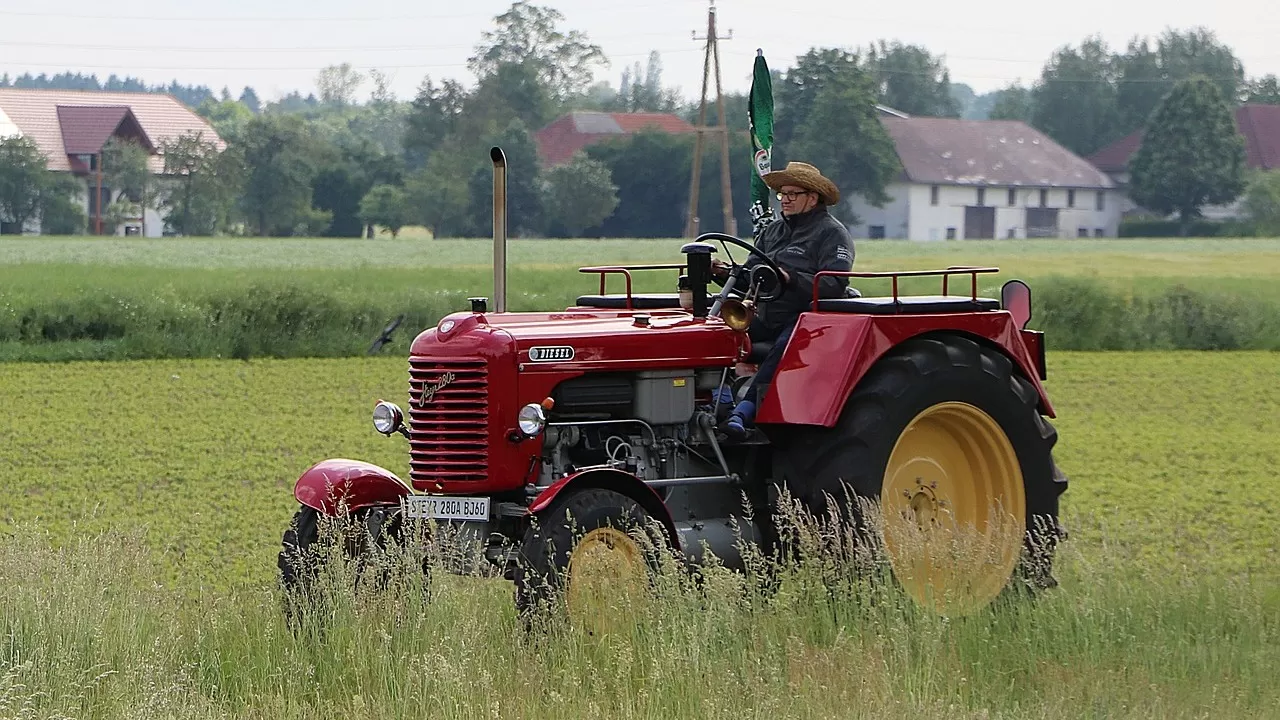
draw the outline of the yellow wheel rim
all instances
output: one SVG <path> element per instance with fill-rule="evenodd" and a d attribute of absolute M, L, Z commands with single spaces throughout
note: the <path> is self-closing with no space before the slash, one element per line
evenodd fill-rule
<path fill-rule="evenodd" d="M 989 604 L 1006 585 L 1018 561 L 1024 537 L 1026 500 L 1021 468 L 1012 444 L 999 426 L 988 414 L 967 403 L 945 402 L 926 409 L 910 422 L 890 454 L 880 498 L 885 546 L 894 575 L 910 597 L 922 607 L 946 616 L 967 615 Z"/>
<path fill-rule="evenodd" d="M 646 588 L 647 568 L 640 545 L 627 533 L 611 527 L 601 527 L 589 531 L 574 547 L 568 562 L 566 600 L 570 617 L 598 634 L 615 630 L 621 621 L 630 619 Z"/>

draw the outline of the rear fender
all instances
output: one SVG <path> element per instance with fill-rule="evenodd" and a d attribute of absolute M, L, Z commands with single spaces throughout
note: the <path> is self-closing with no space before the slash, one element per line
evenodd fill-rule
<path fill-rule="evenodd" d="M 600 467 L 584 469 L 560 479 L 542 491 L 529 506 L 529 514 L 535 515 L 550 507 L 557 497 L 580 489 L 595 488 L 613 490 L 634 499 L 650 515 L 661 522 L 667 532 L 672 548 L 679 549 L 679 538 L 671 515 L 665 504 L 653 489 L 632 474 L 611 468 Z"/>
<path fill-rule="evenodd" d="M 323 460 L 305 471 L 295 483 L 294 496 L 301 504 L 312 508 L 326 515 L 337 515 L 340 510 L 350 511 L 376 505 L 399 504 L 400 498 L 412 494 L 412 488 L 388 469 L 362 461 L 340 458 Z"/>
<path fill-rule="evenodd" d="M 1017 328 L 1009 312 L 989 312 L 976 314 L 960 314 L 942 318 L 932 315 L 864 315 L 803 312 L 788 342 L 773 378 L 770 389 L 761 402 L 756 419 L 757 424 L 785 424 L 833 427 L 853 389 L 876 363 L 897 346 L 913 337 L 956 335 L 996 348 L 1008 357 L 1017 369 L 1034 387 L 1040 398 L 1040 412 L 1052 418 L 1056 416 L 1041 380 L 1043 372 L 1038 358 L 1044 347 L 1042 338 L 1037 342 L 1028 341 L 1035 334 Z"/>

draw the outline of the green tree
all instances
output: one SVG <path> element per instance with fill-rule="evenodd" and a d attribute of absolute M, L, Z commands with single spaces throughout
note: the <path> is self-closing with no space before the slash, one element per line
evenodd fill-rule
<path fill-rule="evenodd" d="M 237 142 L 241 140 L 247 123 L 253 118 L 254 114 L 247 105 L 237 101 L 216 101 L 212 99 L 207 99 L 197 109 L 197 113 L 206 119 L 219 135 L 227 142 Z"/>
<path fill-rule="evenodd" d="M 41 234 L 46 235 L 76 235 L 83 234 L 87 225 L 87 215 L 76 197 L 83 186 L 75 177 L 69 174 L 50 172 L 47 183 L 41 188 L 39 208 L 41 223 Z"/>
<path fill-rule="evenodd" d="M 410 213 L 405 193 L 400 187 L 386 184 L 377 184 L 360 201 L 360 217 L 366 224 L 382 226 L 390 232 L 393 238 L 397 238 L 400 231 L 409 221 Z"/>
<path fill-rule="evenodd" d="M 1253 224 L 1256 232 L 1274 237 L 1280 236 L 1280 170 L 1271 170 L 1257 173 L 1250 182 L 1243 201 L 1243 208 Z"/>
<path fill-rule="evenodd" d="M 431 155 L 424 168 L 411 174 L 406 180 L 404 188 L 412 219 L 429 230 L 434 238 L 460 236 L 469 233 L 469 218 L 468 214 L 469 194 L 468 184 L 459 178 L 470 178 L 476 167 L 475 157 L 469 157 L 454 147 L 445 147 Z"/>
<path fill-rule="evenodd" d="M 349 62 L 324 67 L 317 75 L 316 83 L 320 101 L 323 104 L 341 107 L 354 104 L 357 91 L 364 80 L 363 74 L 353 69 Z"/>
<path fill-rule="evenodd" d="M 993 120 L 1016 120 L 1031 123 L 1033 115 L 1033 98 L 1030 90 L 1016 83 L 996 92 L 996 98 L 986 118 Z"/>
<path fill-rule="evenodd" d="M 543 188 L 543 204 L 546 214 L 547 224 L 552 234 L 579 237 L 587 228 L 596 227 L 614 211 L 618 205 L 617 186 L 613 183 L 608 166 L 580 151 L 572 156 L 568 162 L 546 170 Z"/>
<path fill-rule="evenodd" d="M 1115 83 L 1117 59 L 1099 36 L 1085 40 L 1078 48 L 1067 46 L 1056 51 L 1042 70 L 1041 78 L 1032 89 L 1032 124 L 1057 142 L 1078 155 L 1088 155 L 1118 138 L 1123 131 L 1117 100 Z"/>
<path fill-rule="evenodd" d="M 406 114 L 403 144 L 407 164 L 414 169 L 423 167 L 429 160 L 433 151 L 449 136 L 456 132 L 464 110 L 467 94 L 464 88 L 454 80 L 445 80 L 438 88 L 428 75 L 420 84 L 416 96 L 410 103 Z"/>
<path fill-rule="evenodd" d="M 1144 127 L 1162 98 L 1170 92 L 1176 82 L 1199 74 L 1211 79 L 1227 102 L 1234 103 L 1241 97 L 1246 83 L 1242 64 L 1230 47 L 1219 41 L 1213 32 L 1202 27 L 1184 31 L 1168 30 L 1157 39 L 1154 48 L 1147 39 L 1130 41 L 1126 54 L 1118 58 L 1117 102 L 1122 118 L 1122 131 L 1127 132 Z"/>
<path fill-rule="evenodd" d="M 145 210 L 154 199 L 155 178 L 149 165 L 151 153 L 136 141 L 113 136 L 104 145 L 102 152 L 102 162 L 105 185 L 119 191 L 117 202 L 124 203 L 118 211 L 120 218 L 140 217 L 142 222 L 142 234 L 146 235 Z"/>
<path fill-rule="evenodd" d="M 680 237 L 683 233 L 689 199 L 688 191 L 693 143 L 692 138 L 651 129 L 645 129 L 628 137 L 613 139 L 588 146 L 585 153 L 608 167 L 619 198 L 618 207 L 596 228 L 588 228 L 589 234 L 608 237 Z"/>
<path fill-rule="evenodd" d="M 960 105 L 951 94 L 949 72 L 943 59 L 932 55 L 926 48 L 916 45 L 906 45 L 897 41 L 890 43 L 883 40 L 868 49 L 865 68 L 877 81 L 879 99 L 881 103 L 911 115 L 943 117 L 960 117 Z"/>
<path fill-rule="evenodd" d="M 211 236 L 228 232 L 234 223 L 235 204 L 243 183 L 245 168 L 240 147 L 232 146 L 220 151 L 216 143 L 199 132 L 188 132 L 176 138 L 162 143 L 161 149 L 165 162 L 164 173 L 167 180 L 159 196 L 159 207 L 170 230 L 183 236 Z"/>
<path fill-rule="evenodd" d="M 794 144 L 794 157 L 815 165 L 841 189 L 843 199 L 858 193 L 873 205 L 880 206 L 889 199 L 884 190 L 901 168 L 894 145 L 882 123 L 875 105 L 875 89 L 869 77 L 846 73 L 825 86 L 818 94 Z M 843 202 L 833 212 L 850 222 L 857 221 L 847 213 L 848 204 Z"/>
<path fill-rule="evenodd" d="M 1207 204 L 1227 204 L 1237 198 L 1244 189 L 1245 144 L 1236 127 L 1229 107 L 1216 84 L 1206 76 L 1194 76 L 1177 83 L 1154 112 L 1140 147 L 1130 162 L 1131 196 L 1137 204 L 1164 214 L 1178 213 L 1181 224 L 1181 234 L 1185 235 L 1191 222 L 1201 214 L 1200 208 Z"/>
<path fill-rule="evenodd" d="M 523 65 L 532 69 L 539 85 L 546 88 L 553 100 L 560 103 L 583 92 L 591 82 L 593 64 L 607 65 L 608 61 L 600 46 L 590 43 L 585 34 L 579 31 L 565 32 L 558 27 L 564 16 L 555 8 L 535 6 L 523 0 L 513 3 L 507 11 L 495 18 L 496 30 L 483 32 L 483 41 L 476 46 L 475 53 L 468 61 L 469 68 L 481 81 L 505 65 Z"/>
<path fill-rule="evenodd" d="M 819 93 L 831 81 L 846 74 L 858 80 L 865 78 L 865 74 L 859 66 L 858 54 L 841 49 L 827 48 L 811 48 L 805 55 L 798 57 L 796 65 L 785 73 L 784 77 L 772 83 L 775 90 L 774 164 L 784 163 L 791 155 L 787 149 L 805 123 Z"/>
<path fill-rule="evenodd" d="M 0 223 L 12 226 L 17 234 L 21 234 L 28 221 L 35 218 L 40 208 L 42 192 L 49 182 L 49 172 L 47 168 L 47 158 L 31 138 L 22 136 L 18 137 L 0 137 Z"/>
<path fill-rule="evenodd" d="M 322 211 L 314 211 L 311 204 L 312 186 L 319 164 L 318 159 L 323 149 L 305 120 L 297 116 L 266 113 L 255 117 L 247 124 L 242 145 L 246 169 L 244 190 L 241 201 L 244 212 L 257 236 L 291 235 L 302 226 L 312 234 L 323 218 Z"/>
<path fill-rule="evenodd" d="M 483 138 L 502 131 L 517 119 L 524 127 L 536 130 L 552 119 L 556 110 L 556 104 L 547 86 L 538 79 L 536 66 L 532 64 L 501 63 L 480 79 L 473 93 L 467 98 L 464 108 L 465 123 L 458 126 L 454 136 L 467 147 L 478 147 L 483 144 Z"/>
<path fill-rule="evenodd" d="M 519 120 L 515 120 L 499 135 L 492 137 L 486 145 L 497 145 L 503 149 L 507 162 L 507 225 L 511 236 L 522 235 L 529 236 L 541 233 L 544 227 L 544 218 L 540 188 L 539 165 L 535 144 L 531 135 Z M 486 152 L 483 156 L 468 156 L 468 161 L 474 165 L 467 184 L 469 197 L 468 215 L 470 219 L 470 235 L 483 236 L 492 234 L 493 173 L 491 163 Z"/>

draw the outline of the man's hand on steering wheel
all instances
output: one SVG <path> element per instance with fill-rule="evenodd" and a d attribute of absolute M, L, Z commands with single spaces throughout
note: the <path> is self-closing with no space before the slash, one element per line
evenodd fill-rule
<path fill-rule="evenodd" d="M 762 302 L 769 302 L 780 298 L 789 285 L 791 279 L 788 273 L 784 270 L 771 258 L 754 246 L 734 236 L 710 231 L 699 236 L 697 241 L 704 242 L 714 240 L 719 242 L 728 254 L 729 244 L 741 247 L 749 253 L 758 257 L 764 263 L 761 269 L 768 268 L 777 279 L 773 292 L 767 292 L 756 298 Z M 712 259 L 712 275 L 718 279 L 727 278 L 733 274 L 742 272 L 745 266 L 739 265 L 729 254 L 730 263 Z M 730 291 L 727 286 L 720 294 L 721 298 L 727 297 Z"/>

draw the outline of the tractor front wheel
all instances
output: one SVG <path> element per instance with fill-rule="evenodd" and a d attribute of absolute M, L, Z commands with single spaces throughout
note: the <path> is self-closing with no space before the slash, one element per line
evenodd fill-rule
<path fill-rule="evenodd" d="M 299 507 L 284 534 L 277 562 L 282 589 L 286 596 L 287 613 L 291 616 L 306 607 L 314 607 L 324 596 L 322 577 L 327 562 L 342 559 L 353 564 L 354 591 L 367 581 L 380 590 L 389 583 L 393 573 L 388 553 L 391 548 L 404 546 L 404 531 L 399 506 L 378 506 L 362 509 L 331 519 L 335 532 L 321 532 L 326 518 L 313 508 L 304 505 Z M 429 568 L 424 560 L 422 567 L 424 578 Z"/>
<path fill-rule="evenodd" d="M 516 607 L 528 628 L 540 614 L 562 608 L 571 622 L 593 633 L 604 633 L 632 616 L 633 611 L 645 601 L 656 566 L 656 552 L 666 537 L 639 503 L 624 494 L 600 488 L 585 488 L 558 499 L 552 506 L 538 515 L 524 536 L 514 574 Z"/>
<path fill-rule="evenodd" d="M 968 615 L 990 604 L 1020 576 L 1031 590 L 1053 584 L 1050 568 L 1058 536 L 1058 499 L 1067 486 L 1051 455 L 1058 434 L 1038 410 L 1038 393 L 1002 353 L 960 336 L 911 339 L 876 364 L 851 395 L 836 427 L 813 448 L 811 471 L 815 492 L 828 492 L 838 503 L 845 497 L 841 483 L 851 487 L 860 506 L 847 513 L 882 552 L 898 585 L 917 604 L 941 615 Z M 808 502 L 825 512 L 826 505 L 811 495 Z M 875 515 L 869 517 L 859 512 L 869 507 Z"/>

